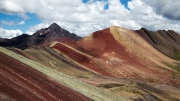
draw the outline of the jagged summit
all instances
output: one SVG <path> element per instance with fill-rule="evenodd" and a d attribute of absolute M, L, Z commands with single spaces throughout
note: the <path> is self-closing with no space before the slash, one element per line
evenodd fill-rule
<path fill-rule="evenodd" d="M 56 41 L 65 42 L 65 43 L 68 42 L 73 43 L 71 42 L 76 41 L 80 39 L 82 37 L 80 37 L 73 33 L 70 33 L 69 31 L 62 28 L 58 25 L 58 24 L 55 23 L 51 24 L 47 29 L 46 27 L 45 31 L 40 31 L 40 34 L 46 36 L 45 38 L 41 43 L 41 45 L 47 45 L 51 44 L 51 43 Z"/>
<path fill-rule="evenodd" d="M 70 33 L 69 31 L 62 28 L 56 23 L 51 24 L 48 28 L 48 31 L 51 33 L 55 32 L 56 34 L 57 32 L 58 36 L 64 37 L 71 38 L 74 40 L 77 40 L 81 38 L 82 37 L 80 37 L 73 33 Z"/>
<path fill-rule="evenodd" d="M 11 39 L 7 39 L 1 38 L 0 41 L 0 46 L 7 47 L 14 47 L 22 49 L 25 49 L 31 46 L 48 45 L 52 42 L 57 41 L 63 42 L 67 43 L 65 42 L 70 42 L 70 43 L 77 40 L 81 38 L 82 37 L 80 37 L 73 33 L 71 33 L 68 31 L 60 27 L 58 24 L 54 23 L 52 24 L 47 28 L 43 28 L 39 30 L 32 35 L 23 34 L 19 36 L 15 37 Z"/>
<path fill-rule="evenodd" d="M 50 29 L 54 29 L 61 28 L 58 24 L 54 22 L 54 23 L 49 26 L 48 28 Z"/>

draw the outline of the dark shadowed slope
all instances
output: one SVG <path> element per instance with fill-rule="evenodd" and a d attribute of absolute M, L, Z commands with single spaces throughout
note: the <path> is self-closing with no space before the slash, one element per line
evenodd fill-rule
<path fill-rule="evenodd" d="M 0 46 L 5 47 L 14 47 L 22 49 L 24 49 L 28 47 L 28 44 L 29 40 L 28 42 L 29 35 L 25 34 L 22 34 L 22 35 L 15 37 L 11 39 L 6 39 L 0 38 Z"/>
<path fill-rule="evenodd" d="M 148 31 L 147 29 L 143 28 L 142 28 L 139 30 L 134 31 L 136 32 L 141 36 L 155 48 L 164 54 L 174 59 L 179 60 L 180 60 L 180 35 L 177 33 L 171 30 L 166 31 L 164 30 L 159 30 L 155 32 L 156 31 Z"/>
<path fill-rule="evenodd" d="M 48 28 L 44 28 L 39 30 L 35 33 L 32 35 L 23 34 L 19 36 L 15 37 L 11 39 L 6 39 L 0 38 L 0 46 L 7 47 L 13 47 L 21 49 L 25 49 L 31 46 L 44 45 L 42 46 L 47 45 L 49 45 L 51 42 L 58 41 L 66 43 L 73 43 L 77 40 L 81 38 L 75 34 L 71 33 L 68 31 L 62 28 L 58 25 L 55 23 L 51 24 Z"/>
<path fill-rule="evenodd" d="M 76 92 L 60 84 L 34 69 L 10 57 L 2 53 L 0 53 L 0 100 L 3 101 L 7 100 L 24 101 L 60 101 L 58 100 L 67 101 L 90 101 L 92 100 L 88 98 L 83 95 Z"/>

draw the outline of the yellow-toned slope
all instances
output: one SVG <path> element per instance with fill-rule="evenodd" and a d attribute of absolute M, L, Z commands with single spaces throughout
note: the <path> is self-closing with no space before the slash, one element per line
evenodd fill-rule
<path fill-rule="evenodd" d="M 147 59 L 149 61 L 150 59 L 151 63 L 153 63 L 160 66 L 168 68 L 166 65 L 165 67 L 163 63 L 162 65 L 162 61 L 167 62 L 178 62 L 166 56 L 157 50 L 153 47 L 145 40 L 138 34 L 133 31 L 120 27 L 116 26 L 112 26 L 111 28 L 110 26 L 110 31 L 117 41 L 121 44 L 125 45 L 127 48 L 126 52 L 127 51 L 131 54 L 135 55 L 141 58 Z"/>

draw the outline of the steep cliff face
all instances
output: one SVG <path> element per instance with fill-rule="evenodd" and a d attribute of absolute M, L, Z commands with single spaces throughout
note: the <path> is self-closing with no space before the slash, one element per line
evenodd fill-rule
<path fill-rule="evenodd" d="M 58 25 L 55 23 L 51 24 L 48 28 L 44 28 L 37 31 L 37 32 L 32 35 L 23 34 L 19 36 L 15 37 L 11 39 L 2 39 L 1 37 L 0 42 L 0 46 L 7 47 L 15 47 L 21 49 L 25 49 L 32 46 L 43 46 L 47 45 L 46 46 L 50 45 L 50 43 L 56 41 L 60 41 L 66 43 L 73 43 L 77 40 L 81 38 L 82 37 L 80 37 L 73 33 L 71 33 L 68 31 L 62 28 Z"/>

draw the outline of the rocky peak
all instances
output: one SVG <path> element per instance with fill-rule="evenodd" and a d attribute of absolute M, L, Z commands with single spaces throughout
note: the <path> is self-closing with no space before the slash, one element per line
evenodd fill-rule
<path fill-rule="evenodd" d="M 49 34 L 46 36 L 50 37 L 48 36 L 54 36 L 52 37 L 57 36 L 55 37 L 59 36 L 57 37 L 63 37 L 70 38 L 74 40 L 77 40 L 81 38 L 82 37 L 80 37 L 73 33 L 70 33 L 69 31 L 62 28 L 56 23 L 54 23 L 50 25 L 47 29 L 46 34 Z"/>
<path fill-rule="evenodd" d="M 56 23 L 51 24 L 48 28 L 48 29 L 54 30 L 52 29 L 61 29 L 61 27 Z"/>
<path fill-rule="evenodd" d="M 75 34 L 71 33 L 68 31 L 60 27 L 58 24 L 54 23 L 52 24 L 47 28 L 43 28 L 39 30 L 32 35 L 23 34 L 19 36 L 7 40 L 7 39 L 0 38 L 0 46 L 7 47 L 14 47 L 22 49 L 25 49 L 31 46 L 36 46 L 40 45 L 40 44 L 45 42 L 50 44 L 52 42 L 57 41 L 61 41 L 62 38 L 66 39 L 67 38 L 71 39 L 75 41 L 81 38 L 82 37 L 80 37 Z"/>

